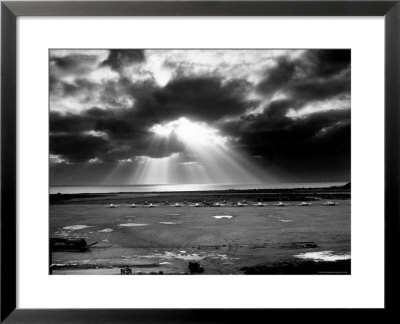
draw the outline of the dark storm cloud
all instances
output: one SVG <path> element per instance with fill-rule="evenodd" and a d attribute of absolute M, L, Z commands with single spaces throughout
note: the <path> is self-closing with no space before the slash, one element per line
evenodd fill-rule
<path fill-rule="evenodd" d="M 59 112 L 50 112 L 50 133 L 74 133 L 93 130 L 98 131 L 103 130 L 96 126 L 103 121 L 113 117 L 115 113 L 110 110 L 106 110 L 94 107 L 81 113 L 68 113 L 64 114 Z"/>
<path fill-rule="evenodd" d="M 72 54 L 62 57 L 50 57 L 50 64 L 54 64 L 58 68 L 62 70 L 67 71 L 71 73 L 80 73 L 85 72 L 89 70 L 89 65 L 95 63 L 97 60 L 97 56 L 93 55 Z"/>
<path fill-rule="evenodd" d="M 350 86 L 351 82 L 349 77 L 345 76 L 345 77 L 339 79 L 323 80 L 311 80 L 292 84 L 292 86 L 288 88 L 287 92 L 293 99 L 293 101 L 297 102 L 297 107 L 303 107 L 307 103 L 319 100 L 326 100 L 337 96 L 344 95 L 348 95 L 350 91 Z"/>
<path fill-rule="evenodd" d="M 111 49 L 108 58 L 101 64 L 104 66 L 110 66 L 113 70 L 118 71 L 122 68 L 128 65 L 144 62 L 145 58 L 144 51 L 141 49 Z"/>
<path fill-rule="evenodd" d="M 218 78 L 186 78 L 172 81 L 162 88 L 148 84 L 140 85 L 130 84 L 125 80 L 125 91 L 132 92 L 135 96 L 135 106 L 121 109 L 100 109 L 95 107 L 80 113 L 70 113 L 64 114 L 56 112 L 50 112 L 50 130 L 57 140 L 51 142 L 52 154 L 61 154 L 69 161 L 75 162 L 96 157 L 109 160 L 128 158 L 134 155 L 142 155 L 154 157 L 164 157 L 184 149 L 177 139 L 171 138 L 168 145 L 155 148 L 149 145 L 154 135 L 149 129 L 153 124 L 167 122 L 182 117 L 188 117 L 196 120 L 213 122 L 229 115 L 234 115 L 244 112 L 252 103 L 244 100 L 243 96 L 249 83 L 235 79 L 224 83 Z M 77 147 L 77 152 L 72 152 L 74 145 L 69 145 L 68 151 L 62 150 L 63 137 L 68 138 L 68 143 L 72 142 L 72 137 L 76 137 L 77 144 L 82 141 L 81 132 L 96 131 L 104 132 L 107 136 L 108 140 L 96 141 L 97 145 L 104 146 L 103 151 L 96 146 L 96 150 L 84 151 Z"/>
<path fill-rule="evenodd" d="M 267 70 L 265 78 L 259 83 L 257 87 L 260 92 L 265 93 L 271 93 L 279 89 L 293 79 L 296 71 L 296 66 L 295 62 L 290 61 L 286 58 L 281 58 L 276 62 L 276 66 Z"/>
<path fill-rule="evenodd" d="M 137 156 L 146 156 L 154 158 L 159 158 L 169 156 L 173 153 L 183 151 L 182 144 L 178 141 L 173 139 L 168 141 L 162 140 L 156 145 L 149 145 L 153 139 L 153 135 L 146 130 L 137 130 L 130 138 L 120 139 L 117 140 L 106 137 L 95 136 L 89 133 L 82 132 L 80 133 L 54 133 L 50 135 L 50 154 L 59 155 L 69 163 L 79 163 L 86 162 L 92 159 L 98 159 L 104 162 L 115 163 L 121 160 L 133 159 Z"/>
<path fill-rule="evenodd" d="M 71 114 L 51 113 L 51 130 L 55 132 L 80 127 L 84 130 L 88 127 L 94 127 L 98 130 L 109 132 L 111 137 L 120 138 L 131 136 L 136 129 L 150 127 L 156 123 L 160 123 L 176 119 L 180 117 L 191 117 L 196 120 L 213 122 L 227 116 L 234 116 L 242 113 L 255 104 L 244 98 L 249 90 L 249 84 L 242 80 L 233 80 L 223 83 L 219 78 L 204 77 L 200 78 L 188 78 L 173 80 L 164 87 L 159 87 L 153 84 L 133 84 L 124 79 L 124 85 L 109 83 L 103 87 L 103 91 L 108 93 L 109 102 L 113 101 L 117 95 L 114 88 L 122 86 L 125 94 L 131 95 L 135 100 L 134 106 L 128 106 L 121 109 L 100 109 L 95 107 L 81 113 Z M 84 86 L 79 89 L 84 88 L 88 87 Z"/>
<path fill-rule="evenodd" d="M 263 158 L 266 163 L 277 165 L 294 173 L 309 172 L 314 174 L 343 169 L 346 165 L 349 173 L 350 157 L 350 111 L 346 109 L 313 113 L 303 118 L 293 119 L 286 116 L 290 102 L 283 100 L 274 102 L 260 115 L 247 115 L 242 117 L 240 121 L 226 123 L 223 127 L 224 131 L 232 136 L 240 139 L 237 145 L 251 154 Z"/>
<path fill-rule="evenodd" d="M 84 79 L 80 79 L 79 83 L 68 83 L 62 80 L 63 77 L 68 76 L 73 76 L 78 79 L 91 71 L 97 63 L 97 56 L 93 55 L 73 54 L 62 57 L 50 57 L 50 71 L 49 82 L 50 94 L 52 95 L 54 91 L 60 91 L 60 95 L 69 95 L 69 96 L 77 94 L 77 90 L 84 86 L 91 87 L 93 92 L 95 85 Z"/>
<path fill-rule="evenodd" d="M 240 143 L 256 149 L 252 154 L 263 155 L 264 152 L 268 154 L 273 153 L 282 153 L 287 152 L 288 156 L 295 152 L 302 153 L 305 148 L 311 149 L 313 144 L 326 140 L 330 143 L 331 139 L 330 136 L 333 131 L 341 126 L 350 124 L 350 112 L 347 110 L 337 110 L 335 111 L 314 113 L 306 118 L 293 119 L 280 114 L 274 115 L 266 114 L 254 120 L 242 120 L 239 131 L 241 140 Z M 231 130 L 233 136 L 236 128 L 232 127 Z M 313 152 L 318 155 L 318 151 Z M 307 150 L 306 154 L 311 153 Z M 303 145 L 310 144 L 306 146 Z"/>
<path fill-rule="evenodd" d="M 245 97 L 249 90 L 249 84 L 243 80 L 231 80 L 223 83 L 222 80 L 216 77 L 200 77 L 196 78 L 184 78 L 172 80 L 164 88 L 157 88 L 139 98 L 136 108 L 139 110 L 137 116 L 144 119 L 151 118 L 151 122 L 157 121 L 160 122 L 168 120 L 173 120 L 183 116 L 199 120 L 211 122 L 230 115 L 236 115 L 242 113 L 254 103 L 246 101 Z"/>
<path fill-rule="evenodd" d="M 351 55 L 351 50 L 342 50 L 312 50 L 307 53 L 306 58 L 313 63 L 313 67 L 312 67 L 314 75 L 324 77 L 334 75 L 341 72 L 346 69 L 348 69 L 350 65 Z"/>
<path fill-rule="evenodd" d="M 94 55 L 75 54 L 71 54 L 63 57 L 50 57 L 50 75 L 54 77 L 55 74 L 62 75 L 72 75 L 77 76 L 82 75 L 90 71 L 94 65 L 96 65 L 98 57 Z"/>
<path fill-rule="evenodd" d="M 82 134 L 54 134 L 50 135 L 50 154 L 59 155 L 63 156 L 69 162 L 84 162 L 95 157 L 102 152 L 108 149 L 109 143 L 105 139 L 88 135 Z"/>
<path fill-rule="evenodd" d="M 50 79 L 50 91 L 54 93 L 56 91 L 58 96 L 63 96 L 64 98 L 69 97 L 73 97 L 81 95 L 86 93 L 86 100 L 90 100 L 93 94 L 94 94 L 99 90 L 100 86 L 85 79 L 76 79 L 73 83 L 69 83 L 62 81 L 58 80 L 54 77 Z"/>
<path fill-rule="evenodd" d="M 292 100 L 292 108 L 297 109 L 301 108 L 311 102 L 321 100 L 327 100 L 337 96 L 350 94 L 350 50 L 308 50 L 300 57 L 291 61 L 287 58 L 282 58 L 277 61 L 274 67 L 266 70 L 265 76 L 262 81 L 258 84 L 257 89 L 260 94 L 271 96 L 275 93 L 283 93 Z"/>

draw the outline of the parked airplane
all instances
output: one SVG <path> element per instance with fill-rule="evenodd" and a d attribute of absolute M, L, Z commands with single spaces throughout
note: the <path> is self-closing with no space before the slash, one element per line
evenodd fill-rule
<path fill-rule="evenodd" d="M 281 207 L 287 206 L 290 204 L 286 204 L 282 202 L 278 202 L 277 204 L 274 204 L 274 206 Z"/>
<path fill-rule="evenodd" d="M 222 203 L 218 203 L 220 202 L 214 203 L 214 207 L 226 207 L 227 205 L 225 201 Z"/>
<path fill-rule="evenodd" d="M 261 202 L 259 202 L 255 204 L 252 205 L 258 207 L 263 207 L 268 205 Z"/>
<path fill-rule="evenodd" d="M 185 205 L 183 204 L 175 203 L 168 206 L 172 207 L 182 207 Z"/>
<path fill-rule="evenodd" d="M 322 205 L 329 206 L 333 206 L 337 205 L 337 203 L 333 201 L 328 201 L 326 202 Z"/>
<path fill-rule="evenodd" d="M 297 205 L 300 206 L 311 206 L 312 204 L 308 202 L 301 202 Z"/>
<path fill-rule="evenodd" d="M 235 204 L 234 205 L 234 206 L 239 207 L 243 207 L 247 206 L 247 203 L 239 202 Z"/>
<path fill-rule="evenodd" d="M 204 206 L 200 203 L 196 203 L 192 205 L 189 205 L 189 207 L 202 207 Z"/>
<path fill-rule="evenodd" d="M 149 204 L 144 205 L 144 207 L 152 208 L 155 207 L 159 207 L 159 205 L 151 203 Z"/>
<path fill-rule="evenodd" d="M 215 205 L 214 203 L 206 201 L 207 200 L 205 200 L 201 203 L 203 207 L 211 207 Z"/>

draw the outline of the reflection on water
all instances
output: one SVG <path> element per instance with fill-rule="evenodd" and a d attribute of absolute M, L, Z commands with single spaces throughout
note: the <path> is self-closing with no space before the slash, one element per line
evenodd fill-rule
<path fill-rule="evenodd" d="M 221 219 L 225 218 L 229 219 L 233 217 L 234 216 L 228 215 L 221 215 L 217 216 L 213 216 L 213 218 L 217 219 Z"/>
<path fill-rule="evenodd" d="M 342 260 L 347 260 L 351 259 L 351 257 L 350 253 L 335 253 L 332 251 L 321 251 L 317 252 L 314 252 L 302 253 L 294 256 L 301 259 L 309 259 L 315 261 L 332 261 L 330 262 Z"/>
<path fill-rule="evenodd" d="M 262 189 L 275 189 L 298 188 L 319 188 L 335 186 L 342 186 L 346 184 L 345 182 L 321 182 L 319 183 L 286 183 L 264 184 L 188 184 L 148 185 L 116 186 L 54 186 L 50 187 L 50 194 L 55 194 L 59 193 L 64 194 L 91 193 L 132 192 L 160 192 L 183 191 L 200 191 L 223 190 L 239 190 Z"/>
<path fill-rule="evenodd" d="M 136 227 L 147 226 L 148 224 L 132 223 L 127 223 L 123 224 L 119 224 L 119 226 L 126 227 Z"/>

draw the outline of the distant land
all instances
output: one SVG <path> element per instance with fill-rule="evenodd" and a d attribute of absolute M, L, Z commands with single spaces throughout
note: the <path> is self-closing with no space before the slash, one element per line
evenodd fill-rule
<path fill-rule="evenodd" d="M 50 204 L 77 203 L 102 203 L 106 204 L 111 203 L 141 203 L 145 201 L 156 203 L 162 201 L 185 201 L 190 202 L 205 201 L 235 200 L 264 201 L 316 201 L 324 199 L 330 199 L 343 200 L 351 198 L 350 186 L 350 182 L 342 186 L 335 186 L 319 188 L 303 188 L 281 189 L 251 189 L 247 190 L 241 189 L 212 190 L 206 191 L 182 191 L 160 192 L 127 192 L 105 193 L 50 194 Z"/>
<path fill-rule="evenodd" d="M 344 189 L 351 189 L 351 183 L 350 182 L 345 185 L 341 187 Z"/>

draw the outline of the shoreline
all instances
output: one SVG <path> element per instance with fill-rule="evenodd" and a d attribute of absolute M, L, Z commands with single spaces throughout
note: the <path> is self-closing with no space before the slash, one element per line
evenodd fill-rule
<path fill-rule="evenodd" d="M 73 202 L 76 203 L 118 203 L 135 203 L 145 200 L 153 203 L 165 200 L 173 200 L 193 202 L 206 200 L 212 202 L 231 199 L 240 200 L 248 200 L 252 202 L 265 201 L 316 201 L 326 199 L 343 200 L 347 200 L 351 198 L 351 190 L 347 185 L 341 187 L 305 188 L 279 189 L 235 189 L 219 190 L 197 191 L 179 191 L 129 192 L 101 193 L 74 193 L 64 194 L 66 193 L 49 194 L 50 204 L 61 204 Z"/>
<path fill-rule="evenodd" d="M 305 183 L 295 187 L 257 188 L 238 189 L 230 188 L 224 189 L 186 190 L 165 190 L 137 191 L 120 191 L 98 192 L 87 192 L 65 193 L 48 193 L 51 195 L 87 194 L 136 194 L 167 193 L 165 194 L 178 192 L 180 193 L 203 192 L 270 192 L 288 191 L 305 190 L 350 190 L 350 182 L 344 182 L 343 181 L 344 185 L 320 186 L 309 186 Z M 157 186 L 157 185 L 104 185 L 103 187 L 144 187 L 142 188 Z M 48 188 L 55 188 L 78 187 L 93 187 L 89 185 L 74 185 L 72 186 L 66 185 L 64 186 L 51 186 Z M 162 186 L 170 187 L 175 185 L 158 185 Z"/>

